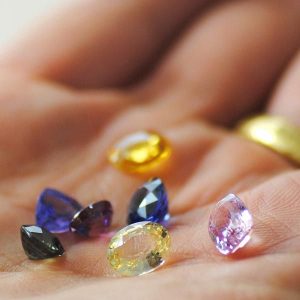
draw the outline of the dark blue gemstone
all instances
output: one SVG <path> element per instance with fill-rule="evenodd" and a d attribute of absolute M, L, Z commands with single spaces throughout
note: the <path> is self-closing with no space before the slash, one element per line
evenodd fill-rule
<path fill-rule="evenodd" d="M 56 233 L 61 233 L 69 231 L 70 223 L 74 216 L 82 207 L 77 201 L 70 197 L 58 191 L 53 189 L 47 188 L 39 196 L 37 205 L 36 210 L 36 223 L 37 225 L 46 229 L 51 232 Z"/>
<path fill-rule="evenodd" d="M 155 178 L 147 182 L 140 188 L 136 191 L 132 197 L 129 208 L 128 218 L 127 222 L 130 224 L 142 221 L 148 221 L 165 224 L 169 218 L 168 207 L 168 199 L 166 190 L 162 180 L 158 178 Z"/>
<path fill-rule="evenodd" d="M 106 232 L 111 223 L 113 211 L 112 206 L 110 202 L 105 200 L 100 201 L 88 206 L 76 214 L 73 219 L 70 225 L 70 230 L 84 236 L 95 237 L 99 236 L 102 233 Z"/>
<path fill-rule="evenodd" d="M 58 238 L 51 233 L 45 229 L 38 226 L 32 225 L 22 225 L 21 228 L 21 237 L 22 245 L 26 255 L 31 259 L 37 260 L 38 259 L 44 259 L 51 258 L 63 255 L 64 249 L 60 242 Z"/>

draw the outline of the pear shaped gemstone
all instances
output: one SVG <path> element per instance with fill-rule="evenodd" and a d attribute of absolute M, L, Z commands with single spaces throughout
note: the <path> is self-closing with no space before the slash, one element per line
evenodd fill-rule
<path fill-rule="evenodd" d="M 40 194 L 36 208 L 36 223 L 37 225 L 46 229 L 51 232 L 56 233 L 61 233 L 69 231 L 70 223 L 77 212 L 82 209 L 81 205 L 77 201 L 70 197 L 58 191 L 53 189 L 47 188 Z"/>
<path fill-rule="evenodd" d="M 108 260 L 112 268 L 122 276 L 135 276 L 145 274 L 154 270 L 164 264 L 165 260 L 169 253 L 170 247 L 170 237 L 166 228 L 159 224 L 150 222 L 137 222 L 139 223 L 132 224 L 122 229 L 113 236 L 108 247 Z"/>
<path fill-rule="evenodd" d="M 130 224 L 143 221 L 149 221 L 153 222 L 166 224 L 169 218 L 168 207 L 168 198 L 166 190 L 164 184 L 160 178 L 154 178 L 147 182 L 140 188 L 136 191 L 132 197 L 129 207 L 127 223 Z"/>

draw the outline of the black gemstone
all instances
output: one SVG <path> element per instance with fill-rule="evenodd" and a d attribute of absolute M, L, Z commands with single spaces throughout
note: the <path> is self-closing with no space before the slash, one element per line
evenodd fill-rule
<path fill-rule="evenodd" d="M 21 232 L 21 239 L 23 248 L 27 256 L 31 259 L 35 260 L 51 258 L 63 255 L 64 249 L 59 240 L 59 239 L 47 230 L 41 227 L 34 225 L 23 225 L 20 230 Z"/>
<path fill-rule="evenodd" d="M 110 202 L 106 200 L 102 200 L 92 204 L 83 209 L 75 215 L 73 219 L 70 224 L 70 230 L 77 233 L 80 235 L 92 237 L 97 237 L 102 233 L 106 232 L 109 227 L 111 223 L 113 212 L 112 206 Z"/>

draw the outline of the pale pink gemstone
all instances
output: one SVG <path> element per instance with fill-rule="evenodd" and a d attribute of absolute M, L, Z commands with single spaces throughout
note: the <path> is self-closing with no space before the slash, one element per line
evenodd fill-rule
<path fill-rule="evenodd" d="M 233 253 L 240 248 L 246 245 L 246 244 L 250 239 L 250 235 L 253 225 L 253 220 L 251 215 L 249 211 L 244 204 L 235 194 L 229 194 L 218 202 L 215 207 L 211 213 L 209 221 L 209 228 L 208 228 L 210 236 L 215 244 L 216 247 L 222 254 L 227 255 Z"/>

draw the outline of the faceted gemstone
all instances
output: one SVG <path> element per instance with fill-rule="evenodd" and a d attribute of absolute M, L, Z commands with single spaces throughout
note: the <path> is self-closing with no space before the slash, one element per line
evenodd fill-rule
<path fill-rule="evenodd" d="M 21 232 L 21 239 L 23 248 L 26 254 L 29 258 L 34 260 L 51 258 L 63 255 L 64 249 L 60 242 L 58 238 L 51 233 L 45 229 L 38 226 L 32 225 L 23 225 L 20 230 Z"/>
<path fill-rule="evenodd" d="M 130 203 L 127 222 L 130 224 L 142 221 L 149 221 L 159 223 L 161 223 L 165 225 L 169 218 L 168 207 L 168 199 L 166 190 L 162 180 L 158 178 L 155 178 L 147 182 L 140 188 L 133 195 Z"/>
<path fill-rule="evenodd" d="M 170 237 L 168 231 L 160 224 L 149 222 L 141 222 L 132 224 L 122 229 L 114 235 L 110 242 L 108 249 L 108 260 L 113 269 L 123 276 L 135 276 L 144 274 L 153 271 L 164 263 L 166 258 L 169 253 L 170 245 Z"/>
<path fill-rule="evenodd" d="M 169 145 L 165 139 L 157 133 L 148 131 L 141 131 L 129 135 L 125 137 L 112 147 L 109 153 L 108 158 L 111 163 L 115 166 L 124 171 L 133 172 L 146 172 L 151 170 L 158 166 L 170 156 L 170 149 Z"/>
<path fill-rule="evenodd" d="M 99 236 L 101 233 L 106 232 L 111 223 L 113 211 L 112 206 L 110 202 L 105 200 L 100 201 L 88 206 L 80 211 L 76 214 L 71 222 L 70 226 L 70 230 L 84 236 L 95 237 Z"/>
<path fill-rule="evenodd" d="M 74 216 L 78 211 L 82 209 L 81 205 L 77 201 L 66 195 L 60 192 L 53 189 L 47 188 L 40 194 L 37 205 L 36 210 L 36 224 L 46 229 L 51 232 L 56 233 L 60 233 L 69 231 L 70 223 Z"/>
<path fill-rule="evenodd" d="M 218 250 L 223 254 L 226 255 L 233 253 L 245 245 L 250 239 L 250 235 L 253 225 L 253 220 L 251 215 L 249 211 L 244 204 L 235 194 L 230 194 L 217 203 L 210 216 L 209 223 L 209 233 Z"/>

